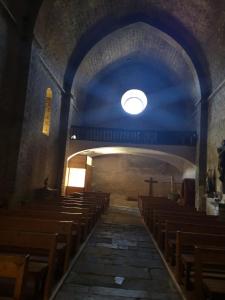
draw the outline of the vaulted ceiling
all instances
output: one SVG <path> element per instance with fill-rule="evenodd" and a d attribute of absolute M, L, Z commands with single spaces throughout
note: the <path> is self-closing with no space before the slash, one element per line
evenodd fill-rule
<path fill-rule="evenodd" d="M 135 88 L 143 90 L 147 95 L 149 102 L 147 109 L 141 116 L 142 128 L 148 129 L 151 128 L 176 130 L 178 122 L 180 124 L 179 129 L 190 129 L 193 124 L 189 122 L 189 117 L 193 111 L 195 104 L 201 99 L 201 92 L 197 74 L 193 64 L 190 58 L 184 50 L 176 41 L 166 34 L 152 26 L 142 22 L 137 22 L 121 28 L 108 35 L 92 47 L 80 64 L 74 79 L 74 93 L 78 101 L 78 105 L 85 110 L 85 117 L 84 121 L 85 125 L 101 125 L 107 127 L 119 127 L 123 128 L 125 118 L 126 124 L 130 128 L 138 128 L 139 118 L 131 118 L 122 111 L 120 104 L 121 96 L 129 89 Z M 110 114 L 106 113 L 110 110 Z"/>
<path fill-rule="evenodd" d="M 160 127 L 158 120 L 164 119 L 166 129 L 171 124 L 171 129 L 192 129 L 197 125 L 192 121 L 192 116 L 200 99 L 208 96 L 224 77 L 225 73 L 225 58 L 223 54 L 225 41 L 225 17 L 225 2 L 210 0 L 191 0 L 187 1 L 173 0 L 169 1 L 161 0 L 119 0 L 95 0 L 91 1 L 65 0 L 48 0 L 43 2 L 35 27 L 35 35 L 42 47 L 42 54 L 48 61 L 56 76 L 66 89 L 74 94 L 79 110 L 85 112 L 84 125 L 99 125 L 95 120 L 101 121 L 102 126 L 108 126 L 116 122 L 121 127 L 121 119 L 127 118 L 119 109 L 120 98 L 123 92 L 132 87 L 145 89 L 152 105 L 143 117 L 142 124 L 147 124 L 148 128 Z M 99 119 L 99 112 L 103 113 L 110 108 L 113 115 Z M 129 127 L 136 126 L 141 120 L 130 121 Z M 103 92 L 99 94 L 99 86 Z M 98 111 L 101 106 L 102 110 Z"/>

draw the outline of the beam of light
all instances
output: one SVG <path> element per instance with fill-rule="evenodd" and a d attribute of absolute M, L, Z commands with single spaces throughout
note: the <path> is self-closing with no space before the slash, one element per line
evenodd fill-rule
<path fill-rule="evenodd" d="M 145 93 L 140 90 L 134 89 L 130 90 L 124 93 L 121 99 L 121 104 L 125 112 L 135 115 L 140 113 L 143 112 L 147 105 L 147 98 L 145 94 Z"/>

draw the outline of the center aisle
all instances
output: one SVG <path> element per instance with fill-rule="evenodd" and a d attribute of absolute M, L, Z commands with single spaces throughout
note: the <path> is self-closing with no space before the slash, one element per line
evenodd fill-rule
<path fill-rule="evenodd" d="M 182 298 L 177 292 L 150 237 L 145 228 L 137 211 L 133 210 L 123 210 L 116 208 L 110 208 L 106 214 L 102 216 L 101 220 L 73 268 L 56 297 L 55 300 L 145 300 L 149 299 L 154 300 L 177 300 Z"/>

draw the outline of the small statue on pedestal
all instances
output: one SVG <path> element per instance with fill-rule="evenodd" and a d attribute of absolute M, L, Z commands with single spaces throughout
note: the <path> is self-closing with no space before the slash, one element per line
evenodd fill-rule
<path fill-rule="evenodd" d="M 216 183 L 215 170 L 213 171 L 212 169 L 208 169 L 206 179 L 206 191 L 208 196 L 210 197 L 214 197 L 214 195 L 216 192 Z"/>
<path fill-rule="evenodd" d="M 222 183 L 222 189 L 224 194 L 225 192 L 225 140 L 223 140 L 220 147 L 217 148 L 218 156 L 218 170 L 220 175 L 219 178 Z"/>

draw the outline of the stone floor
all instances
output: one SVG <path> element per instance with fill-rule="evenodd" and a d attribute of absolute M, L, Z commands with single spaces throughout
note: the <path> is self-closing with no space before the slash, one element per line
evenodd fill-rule
<path fill-rule="evenodd" d="M 149 299 L 154 300 L 176 300 L 181 299 L 174 286 L 153 243 L 142 222 L 137 210 L 124 210 L 111 208 L 102 218 L 95 231 L 71 271 L 57 295 L 55 300 L 145 300 Z"/>

